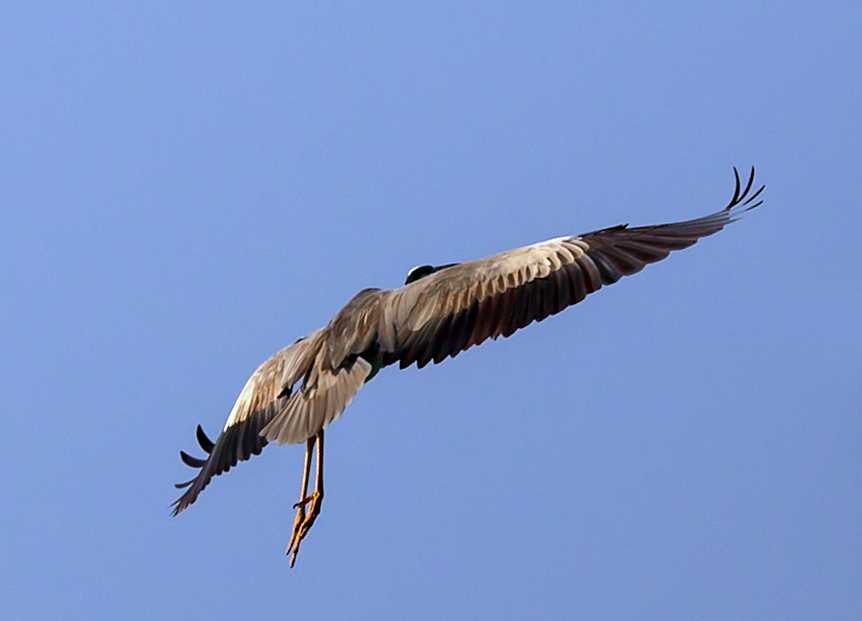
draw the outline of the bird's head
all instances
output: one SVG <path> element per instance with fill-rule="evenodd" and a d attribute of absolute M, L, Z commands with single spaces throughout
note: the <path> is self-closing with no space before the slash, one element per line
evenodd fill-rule
<path fill-rule="evenodd" d="M 414 267 L 408 271 L 407 277 L 405 283 L 405 285 L 409 284 L 443 269 L 457 265 L 456 263 L 439 266 L 423 265 Z"/>

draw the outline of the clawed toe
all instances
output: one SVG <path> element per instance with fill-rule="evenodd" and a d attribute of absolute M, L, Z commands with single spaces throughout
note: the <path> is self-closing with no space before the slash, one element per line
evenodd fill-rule
<path fill-rule="evenodd" d="M 293 505 L 298 508 L 290 542 L 286 552 L 289 556 L 292 553 L 290 564 L 292 568 L 295 564 L 301 542 L 306 536 L 310 530 L 320 512 L 322 504 L 323 494 L 315 491 L 312 495 Z M 311 506 L 306 513 L 306 507 L 309 503 Z"/>
<path fill-rule="evenodd" d="M 308 503 L 312 501 L 313 497 L 313 495 L 311 495 L 296 503 L 293 506 L 294 509 L 300 508 L 300 507 L 304 508 Z"/>

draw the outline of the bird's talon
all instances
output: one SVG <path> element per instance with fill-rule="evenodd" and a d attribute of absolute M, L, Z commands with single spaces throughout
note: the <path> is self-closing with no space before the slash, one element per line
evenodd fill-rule
<path fill-rule="evenodd" d="M 311 495 L 298 502 L 293 505 L 293 508 L 296 509 L 300 507 L 305 507 L 308 503 L 312 501 L 313 497 L 313 495 Z"/>
<path fill-rule="evenodd" d="M 306 537 L 320 512 L 322 504 L 323 492 L 316 491 L 293 506 L 298 509 L 289 545 L 286 551 L 286 555 L 291 555 L 290 567 L 294 566 L 302 540 Z M 311 505 L 307 510 L 306 506 L 310 504 Z"/>

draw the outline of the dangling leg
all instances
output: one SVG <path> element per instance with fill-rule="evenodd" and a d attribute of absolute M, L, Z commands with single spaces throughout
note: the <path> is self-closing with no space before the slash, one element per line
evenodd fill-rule
<path fill-rule="evenodd" d="M 288 549 L 289 554 L 293 548 L 293 554 L 291 560 L 291 567 L 293 567 L 298 553 L 300 544 L 310 530 L 321 510 L 324 493 L 323 486 L 323 463 L 324 433 L 322 429 L 314 439 L 309 439 L 307 443 L 306 464 L 304 479 L 303 495 L 307 492 L 307 481 L 310 468 L 310 457 L 313 444 L 316 440 L 317 451 L 316 488 L 312 495 L 305 497 L 294 506 L 299 508 L 290 545 Z M 306 515 L 305 505 L 311 503 Z"/>
<path fill-rule="evenodd" d="M 291 567 L 294 565 L 299 546 L 301 540 L 300 533 L 301 527 L 305 520 L 306 514 L 305 508 L 310 471 L 312 454 L 314 448 L 315 438 L 308 438 L 307 443 L 300 501 L 293 506 L 298 509 L 289 545 L 285 554 L 290 554 L 292 549 L 294 550 Z"/>
<path fill-rule="evenodd" d="M 317 443 L 316 488 L 312 495 L 304 502 L 311 502 L 306 518 L 303 522 L 300 539 L 304 538 L 309 531 L 320 512 L 324 495 L 323 482 L 324 435 L 322 429 L 316 437 Z"/>

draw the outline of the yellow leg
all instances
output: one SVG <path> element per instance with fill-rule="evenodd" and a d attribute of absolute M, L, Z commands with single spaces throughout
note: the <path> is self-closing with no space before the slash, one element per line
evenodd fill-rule
<path fill-rule="evenodd" d="M 294 566 L 301 542 L 309 532 L 321 510 L 324 493 L 323 486 L 323 464 L 324 432 L 321 430 L 316 437 L 307 440 L 307 447 L 301 500 L 295 506 L 298 510 L 290 543 L 286 553 L 293 553 L 291 559 L 291 567 Z M 316 442 L 317 452 L 316 477 L 316 489 L 310 496 L 306 496 L 310 469 L 311 455 Z M 309 503 L 310 505 L 306 513 L 306 507 Z"/>
<path fill-rule="evenodd" d="M 299 546 L 301 539 L 299 535 L 306 516 L 306 512 L 305 508 L 310 471 L 312 454 L 314 449 L 315 438 L 309 438 L 307 441 L 307 446 L 306 450 L 300 502 L 295 504 L 293 508 L 298 508 L 290 542 L 286 552 L 288 555 L 294 550 L 291 567 L 294 565 Z"/>

